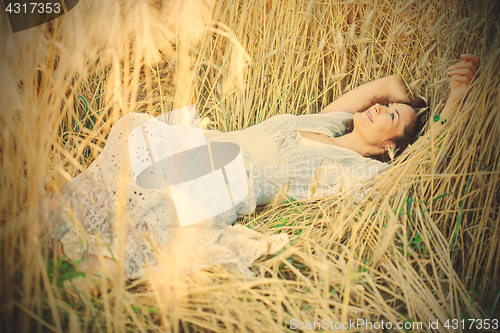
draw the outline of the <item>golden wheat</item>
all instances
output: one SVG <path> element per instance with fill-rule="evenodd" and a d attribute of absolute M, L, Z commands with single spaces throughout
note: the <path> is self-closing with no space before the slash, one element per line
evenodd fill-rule
<path fill-rule="evenodd" d="M 500 290 L 499 221 L 500 58 L 499 1 L 442 2 L 418 0 L 402 1 L 247 1 L 81 1 L 73 10 L 52 22 L 20 33 L 3 33 L 0 48 L 1 144 L 1 179 L 2 321 L 8 331 L 50 330 L 55 331 L 251 331 L 255 332 L 290 331 L 291 319 L 304 322 L 357 320 L 414 322 L 445 321 L 449 318 L 489 318 Z M 210 116 L 212 127 L 225 132 L 245 128 L 280 113 L 316 113 L 341 94 L 365 82 L 390 74 L 401 74 L 412 95 L 421 95 L 431 103 L 431 116 L 439 112 L 447 95 L 446 68 L 460 58 L 460 53 L 474 53 L 482 57 L 482 65 L 468 97 L 440 133 L 426 133 L 395 162 L 393 170 L 374 179 L 368 199 L 361 203 L 343 195 L 312 202 L 291 202 L 259 211 L 240 222 L 264 233 L 289 232 L 293 242 L 276 256 L 261 258 L 252 268 L 257 278 L 248 280 L 217 267 L 180 279 L 167 272 L 131 283 L 123 276 L 113 276 L 113 287 L 108 289 L 106 270 L 98 278 L 87 275 L 77 292 L 74 266 L 61 259 L 57 246 L 49 247 L 50 194 L 57 198 L 64 183 L 85 169 L 100 154 L 112 125 L 127 112 L 145 112 L 155 115 L 195 102 L 202 116 Z M 409 165 L 419 165 L 416 172 L 407 176 L 404 171 Z M 389 185 L 381 188 L 380 179 L 388 179 Z M 6 17 L 2 16 L 1 27 L 7 27 Z"/>

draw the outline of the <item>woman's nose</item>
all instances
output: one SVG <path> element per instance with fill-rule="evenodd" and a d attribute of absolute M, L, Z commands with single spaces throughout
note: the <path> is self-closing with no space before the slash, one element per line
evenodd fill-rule
<path fill-rule="evenodd" d="M 381 110 L 381 105 L 377 103 L 375 106 L 375 108 L 376 114 L 380 114 Z"/>

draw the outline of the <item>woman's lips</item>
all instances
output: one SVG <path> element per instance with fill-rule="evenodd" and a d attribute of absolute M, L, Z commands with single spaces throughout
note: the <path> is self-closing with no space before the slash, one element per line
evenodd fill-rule
<path fill-rule="evenodd" d="M 365 113 L 367 113 L 367 117 L 369 118 L 372 123 L 373 123 L 373 121 L 370 111 L 369 110 Z"/>

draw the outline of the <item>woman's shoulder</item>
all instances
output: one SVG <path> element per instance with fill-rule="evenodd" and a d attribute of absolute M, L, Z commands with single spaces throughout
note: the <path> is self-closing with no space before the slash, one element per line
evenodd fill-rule
<path fill-rule="evenodd" d="M 331 156 L 333 165 L 338 163 L 349 169 L 354 170 L 358 173 L 364 174 L 371 175 L 382 172 L 390 166 L 389 164 L 372 158 L 364 156 L 355 151 L 348 148 L 332 145 L 328 145 L 329 156 Z"/>
<path fill-rule="evenodd" d="M 369 157 L 359 156 L 361 157 L 357 158 L 355 164 L 353 168 L 358 177 L 364 179 L 369 179 L 384 171 L 390 167 L 389 163 L 382 162 Z"/>
<path fill-rule="evenodd" d="M 336 112 L 319 113 L 315 113 L 310 115 L 314 115 L 320 118 L 329 119 L 350 119 L 353 117 L 353 113 L 342 111 L 334 111 Z"/>
<path fill-rule="evenodd" d="M 320 113 L 304 114 L 297 116 L 298 120 L 308 120 L 318 122 L 333 123 L 340 124 L 349 119 L 352 119 L 353 115 L 352 113 L 339 111 L 337 112 Z"/>
<path fill-rule="evenodd" d="M 281 128 L 284 126 L 287 127 L 290 125 L 295 123 L 295 118 L 296 120 L 297 116 L 292 114 L 275 114 L 266 119 L 262 121 L 258 121 L 255 125 L 250 126 L 246 129 L 251 128 L 255 129 L 258 128 L 266 128 L 268 129 L 276 127 Z"/>
<path fill-rule="evenodd" d="M 334 137 L 342 135 L 345 129 L 345 124 L 347 120 L 352 119 L 352 114 L 344 112 L 330 112 L 332 113 L 314 114 L 308 114 L 297 116 L 296 124 L 298 130 L 302 130 L 314 132 L 319 133 L 323 133 Z"/>
<path fill-rule="evenodd" d="M 298 115 L 290 114 L 277 114 L 270 117 L 262 122 L 279 121 L 283 121 L 287 120 L 296 119 L 300 121 L 308 119 L 318 121 L 342 121 L 353 118 L 353 114 L 348 112 L 338 111 L 339 112 L 318 113 L 302 114 Z"/>

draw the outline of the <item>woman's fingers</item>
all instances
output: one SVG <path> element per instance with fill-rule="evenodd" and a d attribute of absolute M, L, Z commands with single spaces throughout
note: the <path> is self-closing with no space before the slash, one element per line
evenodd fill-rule
<path fill-rule="evenodd" d="M 449 99 L 455 102 L 466 96 L 469 85 L 474 80 L 479 67 L 480 62 L 480 58 L 474 55 L 470 54 L 462 54 L 461 57 L 463 60 L 450 67 L 448 73 L 451 77 L 451 81 L 450 86 L 451 90 Z"/>
<path fill-rule="evenodd" d="M 459 69 L 452 70 L 447 73 L 451 76 L 458 75 L 466 76 L 472 80 L 474 78 L 475 74 L 475 72 L 467 68 L 457 68 Z"/>
<path fill-rule="evenodd" d="M 465 77 L 466 77 L 471 81 L 475 80 L 476 76 L 476 72 L 472 71 L 471 69 L 465 68 L 460 68 L 448 72 L 448 75 L 452 77 L 450 78 L 462 76 Z"/>
<path fill-rule="evenodd" d="M 453 70 L 467 68 L 465 69 L 470 69 L 473 73 L 477 72 L 478 68 L 478 67 L 475 62 L 469 61 L 463 61 L 451 66 L 448 70 L 448 71 L 452 71 Z"/>
<path fill-rule="evenodd" d="M 461 57 L 463 59 L 466 61 L 468 61 L 473 62 L 478 68 L 480 63 L 480 58 L 477 56 L 473 54 L 462 54 Z"/>
<path fill-rule="evenodd" d="M 467 85 L 469 85 L 472 80 L 472 79 L 466 76 L 460 75 L 453 75 L 451 78 L 452 81 L 455 81 L 465 83 Z"/>

